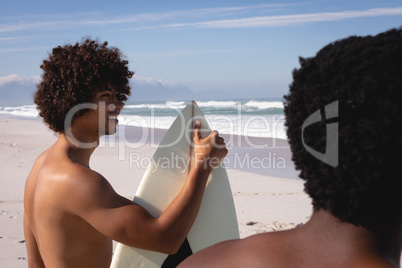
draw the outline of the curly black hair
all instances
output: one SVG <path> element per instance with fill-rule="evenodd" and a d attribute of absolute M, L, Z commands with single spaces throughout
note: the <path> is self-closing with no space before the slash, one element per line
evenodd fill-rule
<path fill-rule="evenodd" d="M 96 94 L 98 89 L 108 83 L 114 86 L 116 89 L 121 101 L 126 101 L 130 93 L 129 79 L 135 74 L 128 69 L 128 61 L 124 59 L 119 49 L 114 47 L 109 47 L 107 42 L 102 43 L 88 38 L 74 45 L 68 44 L 54 48 L 48 59 L 44 60 L 40 68 L 43 70 L 41 82 L 37 85 L 37 90 L 34 96 L 34 101 L 41 116 L 50 129 L 56 132 L 64 132 L 64 121 L 68 112 L 75 106 L 81 103 L 91 102 Z M 74 115 L 81 116 L 89 110 L 81 110 Z"/>
<path fill-rule="evenodd" d="M 376 219 L 400 219 L 402 215 L 402 178 L 399 174 L 402 161 L 402 27 L 373 36 L 358 37 L 354 36 L 331 43 L 320 50 L 313 58 L 300 58 L 300 68 L 293 71 L 293 82 L 289 85 L 290 91 L 284 98 L 287 133 L 296 168 L 301 171 L 299 176 L 305 180 L 305 191 L 310 195 L 314 209 L 325 209 L 342 221 L 367 227 Z M 321 153 L 326 153 L 326 126 L 331 123 L 338 123 L 338 165 L 330 165 L 318 159 L 306 150 L 306 145 Z M 324 108 L 328 105 L 337 101 L 339 114 L 335 121 L 326 121 Z M 303 122 L 316 111 L 321 111 L 321 121 L 304 128 L 304 145 L 302 140 Z"/>

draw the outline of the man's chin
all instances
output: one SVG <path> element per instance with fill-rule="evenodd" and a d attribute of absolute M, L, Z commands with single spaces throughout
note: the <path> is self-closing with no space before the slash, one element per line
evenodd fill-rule
<path fill-rule="evenodd" d="M 113 126 L 109 127 L 111 128 L 106 129 L 103 131 L 101 131 L 100 136 L 109 135 L 114 135 L 117 131 L 117 127 Z"/>
<path fill-rule="evenodd" d="M 117 132 L 116 128 L 108 130 L 105 132 L 105 135 L 113 135 Z"/>

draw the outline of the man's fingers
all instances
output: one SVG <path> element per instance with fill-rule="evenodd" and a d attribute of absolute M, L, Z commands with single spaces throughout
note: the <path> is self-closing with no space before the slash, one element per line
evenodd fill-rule
<path fill-rule="evenodd" d="M 218 144 L 223 145 L 221 144 L 225 144 L 224 139 L 221 137 L 220 136 L 217 140 Z"/>
<path fill-rule="evenodd" d="M 211 140 L 212 144 L 216 145 L 219 138 L 219 135 L 217 131 L 215 130 L 211 132 L 210 135 Z"/>
<path fill-rule="evenodd" d="M 215 130 L 210 133 L 207 137 L 203 139 L 201 136 L 201 125 L 198 119 L 195 123 L 194 128 L 194 142 L 196 147 L 198 148 L 207 147 L 211 145 L 217 148 L 218 149 L 224 149 L 225 152 L 226 150 L 225 156 L 227 153 L 226 145 L 223 138 L 219 136 L 219 132 Z M 202 141 L 204 140 L 205 142 Z"/>
<path fill-rule="evenodd" d="M 199 121 L 198 120 L 195 122 L 194 129 L 194 141 L 198 143 L 202 138 L 201 137 L 201 133 L 200 128 L 201 130 L 201 125 Z"/>

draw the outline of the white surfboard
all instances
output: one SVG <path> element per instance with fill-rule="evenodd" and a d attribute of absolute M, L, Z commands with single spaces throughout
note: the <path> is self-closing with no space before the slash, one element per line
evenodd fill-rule
<path fill-rule="evenodd" d="M 176 255 L 170 255 L 131 247 L 118 243 L 112 261 L 111 268 L 152 267 L 174 267 L 187 256 L 207 247 L 222 241 L 239 238 L 239 232 L 235 208 L 227 173 L 224 167 L 220 166 L 214 168 L 208 180 L 200 209 L 186 240 Z M 193 129 L 196 120 L 201 121 L 201 135 L 204 139 L 211 131 L 205 118 L 198 106 L 195 102 L 190 102 L 176 119 L 166 134 L 154 155 L 152 163 L 145 172 L 135 196 L 134 201 L 149 211 L 154 217 L 158 217 L 167 207 L 179 193 L 187 177 L 192 154 Z"/>

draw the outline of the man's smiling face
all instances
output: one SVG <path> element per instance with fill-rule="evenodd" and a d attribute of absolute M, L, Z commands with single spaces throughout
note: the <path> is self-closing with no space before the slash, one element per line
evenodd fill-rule
<path fill-rule="evenodd" d="M 117 127 L 118 122 L 117 118 L 124 105 L 121 101 L 120 94 L 116 92 L 115 88 L 109 84 L 103 88 L 96 93 L 92 103 L 96 105 L 96 109 L 92 109 L 86 114 L 83 116 L 87 116 L 86 121 L 92 127 L 92 131 L 97 131 L 99 137 L 103 135 L 110 135 L 115 134 Z"/>

